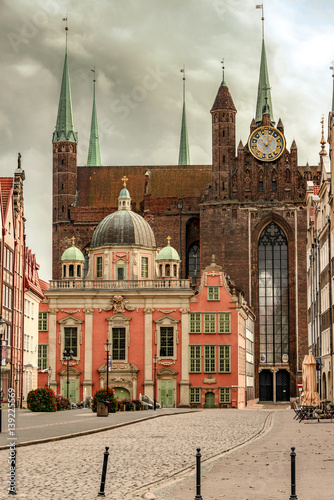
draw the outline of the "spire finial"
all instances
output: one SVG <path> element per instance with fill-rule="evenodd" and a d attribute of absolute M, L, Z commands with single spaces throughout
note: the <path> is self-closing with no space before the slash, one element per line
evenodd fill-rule
<path fill-rule="evenodd" d="M 183 104 L 185 101 L 185 82 L 186 78 L 185 73 L 185 66 L 183 63 L 183 67 L 180 71 L 182 74 L 183 72 Z"/>
<path fill-rule="evenodd" d="M 65 28 L 66 36 L 66 55 L 67 53 L 67 41 L 68 25 L 68 13 L 66 13 L 66 17 L 62 19 L 66 24 Z"/>
<path fill-rule="evenodd" d="M 126 183 L 128 180 L 128 178 L 124 175 L 122 179 L 121 179 L 123 182 L 123 186 L 126 187 Z"/>
<path fill-rule="evenodd" d="M 186 81 L 185 72 L 185 64 L 180 71 L 183 75 L 183 109 L 182 113 L 181 134 L 180 140 L 179 157 L 179 165 L 189 165 L 190 163 L 189 150 L 187 130 L 186 122 L 185 99 L 185 79 Z"/>
<path fill-rule="evenodd" d="M 167 238 L 168 245 L 170 245 L 171 238 L 169 235 Z"/>
<path fill-rule="evenodd" d="M 322 126 L 322 135 L 320 143 L 322 148 L 320 152 L 319 153 L 320 156 L 326 156 L 327 154 L 326 150 L 325 149 L 326 142 L 324 138 L 324 116 L 322 116 L 321 122 L 320 122 Z"/>
<path fill-rule="evenodd" d="M 21 154 L 19 151 L 18 156 L 18 168 L 21 169 Z"/>
<path fill-rule="evenodd" d="M 225 81 L 224 73 L 225 71 L 224 59 L 223 57 L 221 61 L 222 67 L 222 83 L 223 87 L 225 84 L 226 86 Z"/>
<path fill-rule="evenodd" d="M 75 240 L 76 240 L 75 236 L 72 236 L 71 240 L 72 242 L 73 247 L 75 244 Z"/>
<path fill-rule="evenodd" d="M 262 38 L 264 41 L 264 10 L 263 1 L 262 4 L 260 4 L 256 5 L 256 9 L 261 9 L 262 11 L 261 22 L 262 20 Z"/>

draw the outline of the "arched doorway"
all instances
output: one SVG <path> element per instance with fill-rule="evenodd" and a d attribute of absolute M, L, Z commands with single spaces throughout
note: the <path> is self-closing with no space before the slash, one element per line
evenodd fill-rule
<path fill-rule="evenodd" d="M 199 218 L 194 217 L 188 220 L 186 226 L 186 277 L 190 277 L 194 280 L 200 276 L 200 223 Z"/>
<path fill-rule="evenodd" d="M 278 402 L 282 402 L 289 401 L 290 399 L 290 379 L 289 372 L 285 370 L 279 370 L 276 374 L 276 401 Z"/>
<path fill-rule="evenodd" d="M 326 379 L 326 375 L 327 374 L 323 373 L 322 382 L 322 399 L 326 400 L 328 399 L 327 396 L 327 388 Z"/>
<path fill-rule="evenodd" d="M 215 406 L 215 396 L 213 392 L 207 392 L 205 395 L 205 408 L 214 408 Z"/>
<path fill-rule="evenodd" d="M 120 400 L 120 401 L 126 399 L 130 399 L 130 393 L 126 388 L 122 387 L 114 387 L 116 400 L 117 399 Z"/>
<path fill-rule="evenodd" d="M 259 375 L 259 400 L 262 401 L 273 401 L 273 373 L 269 370 L 262 370 Z"/>

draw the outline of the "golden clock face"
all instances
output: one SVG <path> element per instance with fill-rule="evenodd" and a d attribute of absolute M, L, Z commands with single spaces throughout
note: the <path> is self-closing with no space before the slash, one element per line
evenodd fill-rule
<path fill-rule="evenodd" d="M 267 126 L 263 126 L 258 128 L 250 135 L 248 143 L 249 150 L 256 159 L 267 162 L 276 160 L 280 157 L 283 152 L 285 148 L 285 141 L 284 137 L 279 130 L 273 127 Z"/>

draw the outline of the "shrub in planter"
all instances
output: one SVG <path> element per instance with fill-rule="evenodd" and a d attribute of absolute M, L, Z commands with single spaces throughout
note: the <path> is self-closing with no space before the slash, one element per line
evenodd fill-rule
<path fill-rule="evenodd" d="M 53 390 L 49 388 L 39 388 L 29 392 L 27 398 L 27 405 L 28 409 L 34 412 L 53 412 L 57 411 L 57 406 L 55 394 Z"/>
<path fill-rule="evenodd" d="M 95 392 L 95 393 L 92 399 L 91 406 L 93 412 L 97 412 L 97 402 L 100 401 L 106 401 L 107 397 L 107 389 L 103 388 Z M 117 409 L 117 402 L 115 397 L 115 393 L 114 389 L 110 388 L 108 390 L 109 408 L 109 413 L 115 413 Z"/>
<path fill-rule="evenodd" d="M 132 402 L 135 406 L 136 411 L 140 411 L 142 408 L 142 404 L 140 400 L 132 400 Z"/>
<path fill-rule="evenodd" d="M 57 395 L 56 398 L 57 407 L 57 411 L 68 410 L 66 409 L 71 409 L 71 404 L 69 399 L 68 398 L 61 395 Z"/>

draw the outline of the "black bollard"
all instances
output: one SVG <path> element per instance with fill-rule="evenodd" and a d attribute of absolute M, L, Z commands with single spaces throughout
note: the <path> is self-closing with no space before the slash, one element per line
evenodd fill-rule
<path fill-rule="evenodd" d="M 289 500 L 298 500 L 296 493 L 296 476 L 295 461 L 296 455 L 295 451 L 295 447 L 291 447 L 291 451 L 292 450 L 290 455 L 291 457 L 291 494 L 289 498 Z"/>
<path fill-rule="evenodd" d="M 201 459 L 200 448 L 197 448 L 196 461 L 196 495 L 194 500 L 203 500 L 203 498 L 201 494 Z"/>
<path fill-rule="evenodd" d="M 102 473 L 100 489 L 100 491 L 98 494 L 98 496 L 105 496 L 105 491 L 104 493 L 106 477 L 107 468 L 109 453 L 108 451 L 109 447 L 105 447 L 104 457 Z"/>

